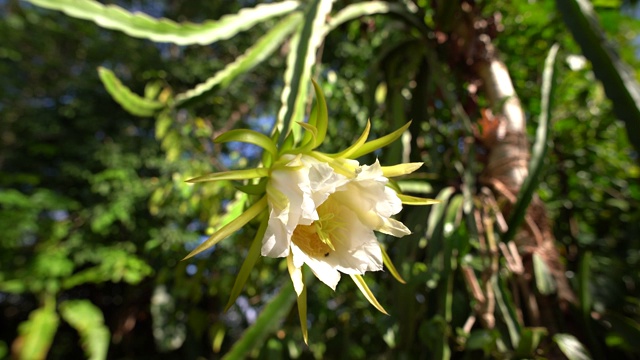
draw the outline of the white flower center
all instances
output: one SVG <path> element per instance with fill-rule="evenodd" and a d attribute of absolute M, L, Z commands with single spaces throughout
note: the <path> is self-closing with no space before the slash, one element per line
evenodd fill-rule
<path fill-rule="evenodd" d="M 337 208 L 330 198 L 317 208 L 319 219 L 308 225 L 298 225 L 294 231 L 291 239 L 297 246 L 309 256 L 316 257 L 328 256 L 331 252 L 336 250 L 335 246 L 336 240 L 336 230 L 340 228 L 344 225 L 339 220 L 339 213 Z"/>

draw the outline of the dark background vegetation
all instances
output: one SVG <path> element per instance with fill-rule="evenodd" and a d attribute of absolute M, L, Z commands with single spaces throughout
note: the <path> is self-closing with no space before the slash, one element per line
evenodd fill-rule
<path fill-rule="evenodd" d="M 189 89 L 232 61 L 274 24 L 268 21 L 227 40 L 204 46 L 181 46 L 138 39 L 20 1 L 0 0 L 0 359 L 19 352 L 28 333 L 40 332 L 45 343 L 42 359 L 86 358 L 91 343 L 107 347 L 109 359 L 218 358 L 229 351 L 289 278 L 282 260 L 260 259 L 237 303 L 226 314 L 222 311 L 256 228 L 253 223 L 201 256 L 180 262 L 222 218 L 236 193 L 231 183 L 185 184 L 185 178 L 210 172 L 256 165 L 258 158 L 253 148 L 212 144 L 212 138 L 231 128 L 252 127 L 268 132 L 278 110 L 287 45 L 255 69 L 194 103 L 154 118 L 132 116 L 113 101 L 98 78 L 97 66 L 108 67 L 138 95 L 150 84 L 173 94 Z M 612 106 L 586 60 L 583 66 L 569 66 L 584 58 L 552 1 L 471 1 L 487 19 L 501 18 L 492 39 L 508 68 L 527 116 L 529 133 L 533 139 L 540 110 L 541 76 L 545 57 L 553 43 L 560 43 L 549 150 L 537 192 L 547 208 L 569 283 L 579 295 L 581 305 L 570 305 L 555 333 L 574 334 L 596 358 L 637 358 L 640 354 L 640 196 L 638 152 L 631 147 L 624 124 L 613 115 Z M 335 292 L 314 281 L 309 290 L 310 346 L 303 344 L 295 305 L 250 349 L 258 358 L 478 358 L 559 357 L 550 337 L 525 355 L 519 355 L 501 318 L 492 330 L 477 324 L 468 333 L 462 330 L 475 305 L 457 264 L 468 264 L 481 273 L 484 259 L 463 220 L 453 209 L 442 235 L 426 238 L 430 208 L 407 207 L 401 218 L 416 234 L 402 239 L 382 239 L 408 285 L 397 284 L 388 272 L 367 275 L 371 288 L 391 316 L 380 315 L 347 280 Z M 435 197 L 448 187 L 460 195 L 463 181 L 459 166 L 481 172 L 481 161 L 469 160 L 464 144 L 472 135 L 465 130 L 443 93 L 451 94 L 474 122 L 488 105 L 481 93 L 471 93 L 468 75 L 445 46 L 415 47 L 418 34 L 394 16 L 374 15 L 349 22 L 327 35 L 315 73 L 328 98 L 330 119 L 328 139 L 322 149 L 328 152 L 346 148 L 371 118 L 374 136 L 386 134 L 413 118 L 411 160 L 426 162 L 421 174 L 413 182 L 418 192 Z M 254 2 L 143 0 L 115 2 L 126 8 L 181 21 L 199 22 L 235 12 Z M 603 27 L 626 62 L 635 68 L 638 63 L 636 3 L 598 1 L 593 3 Z M 438 14 L 438 1 L 415 1 L 421 18 L 435 37 L 456 25 L 457 17 Z M 426 52 L 432 52 L 447 70 L 441 78 L 419 78 Z M 376 155 L 389 165 L 402 161 L 398 147 Z M 502 292 L 512 301 L 502 258 Z M 443 252 L 440 240 L 456 244 L 453 252 Z M 452 275 L 443 281 L 445 262 Z M 336 11 L 350 3 L 337 1 Z M 91 330 L 79 330 L 84 322 Z"/>

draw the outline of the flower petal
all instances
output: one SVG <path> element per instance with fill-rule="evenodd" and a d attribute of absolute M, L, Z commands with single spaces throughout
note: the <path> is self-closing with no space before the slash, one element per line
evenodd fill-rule
<path fill-rule="evenodd" d="M 295 267 L 293 263 L 293 257 L 291 253 L 287 257 L 287 265 L 294 288 L 298 296 L 300 296 L 304 290 L 304 284 L 301 267 Z"/>

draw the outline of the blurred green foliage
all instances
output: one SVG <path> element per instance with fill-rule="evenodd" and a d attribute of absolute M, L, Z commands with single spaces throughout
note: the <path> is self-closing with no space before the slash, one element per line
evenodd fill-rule
<path fill-rule="evenodd" d="M 392 316 L 380 315 L 348 281 L 334 291 L 314 281 L 308 291 L 309 347 L 304 347 L 293 302 L 282 290 L 290 286 L 284 261 L 261 257 L 240 297 L 227 313 L 222 312 L 258 225 L 253 223 L 219 244 L 208 254 L 184 261 L 179 260 L 245 204 L 231 183 L 185 184 L 188 177 L 256 164 L 260 157 L 246 147 L 214 144 L 212 138 L 235 127 L 252 127 L 268 133 L 281 105 L 280 92 L 291 85 L 283 77 L 293 42 L 290 38 L 254 69 L 179 106 L 166 106 L 169 100 L 203 82 L 234 61 L 278 22 L 270 18 L 229 39 L 203 46 L 183 46 L 138 39 L 17 0 L 0 1 L 0 220 L 0 358 L 19 353 L 24 358 L 218 358 L 226 354 L 267 359 L 290 358 L 531 358 L 592 355 L 597 358 L 636 358 L 640 353 L 640 291 L 640 170 L 637 153 L 630 145 L 624 124 L 614 116 L 611 103 L 551 1 L 477 1 L 480 14 L 496 24 L 492 40 L 506 63 L 527 116 L 529 133 L 533 139 L 540 107 L 543 62 L 553 43 L 560 43 L 552 117 L 551 144 L 537 192 L 547 206 L 569 280 L 581 300 L 554 331 L 518 321 L 515 294 L 505 258 L 484 254 L 466 206 L 487 206 L 471 202 L 482 165 L 463 143 L 472 136 L 465 121 L 477 119 L 488 100 L 473 90 L 464 66 L 438 38 L 456 29 L 454 1 L 399 2 L 407 11 L 359 17 L 340 25 L 326 35 L 315 70 L 328 100 L 331 121 L 323 151 L 332 152 L 348 147 L 370 118 L 374 138 L 413 120 L 410 136 L 384 152 L 370 155 L 363 162 L 425 161 L 425 171 L 399 186 L 444 201 L 431 209 L 407 207 L 401 218 L 415 233 L 402 239 L 381 238 L 407 284 L 397 284 L 388 271 L 367 275 L 369 286 Z M 179 22 L 200 22 L 235 13 L 254 2 L 167 1 L 105 1 Z M 593 2 L 602 25 L 625 61 L 637 69 L 639 22 L 629 15 L 637 6 L 612 0 Z M 116 104 L 99 79 L 98 67 L 109 69 L 134 95 L 164 105 L 150 117 L 134 117 Z M 478 304 L 463 278 L 469 270 L 496 296 L 496 326 L 466 325 Z M 494 277 L 482 277 L 494 261 L 501 267 Z M 337 1 L 331 12 L 337 14 L 353 3 Z"/>

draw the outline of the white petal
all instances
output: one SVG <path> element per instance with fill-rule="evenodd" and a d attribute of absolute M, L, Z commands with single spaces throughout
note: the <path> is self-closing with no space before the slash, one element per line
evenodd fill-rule
<path fill-rule="evenodd" d="M 383 233 L 397 237 L 402 237 L 411 234 L 411 231 L 401 222 L 391 218 L 381 218 L 383 222 L 382 226 L 380 226 L 377 230 Z"/>
<path fill-rule="evenodd" d="M 292 241 L 291 245 L 291 249 L 293 260 L 293 265 L 296 267 L 302 267 L 303 264 L 308 262 L 311 258 L 294 243 Z"/>
<path fill-rule="evenodd" d="M 290 235 L 284 223 L 279 218 L 270 216 L 265 234 L 263 238 L 261 252 L 262 256 L 266 256 L 275 258 L 289 255 L 290 241 Z"/>
<path fill-rule="evenodd" d="M 337 269 L 336 269 L 328 263 L 324 261 L 314 258 L 309 258 L 307 265 L 309 266 L 316 277 L 332 289 L 335 290 L 341 276 Z"/>
<path fill-rule="evenodd" d="M 343 222 L 344 226 L 334 231 L 333 241 L 336 249 L 323 259 L 330 264 L 334 265 L 338 270 L 346 274 L 364 274 L 365 271 L 377 271 L 382 270 L 382 254 L 376 237 L 372 229 L 361 222 L 357 215 L 348 208 L 345 207 L 340 210 L 340 217 L 337 221 Z"/>
<path fill-rule="evenodd" d="M 287 256 L 287 264 L 288 268 L 293 284 L 295 291 L 299 297 L 304 289 L 304 284 L 302 276 L 302 272 L 300 267 L 294 267 L 292 260 L 292 256 Z"/>
<path fill-rule="evenodd" d="M 325 163 L 314 163 L 309 170 L 309 176 L 311 195 L 316 207 L 322 204 L 327 199 L 329 195 L 335 192 L 337 188 L 345 184 L 349 181 L 346 177 L 335 172 L 330 166 Z"/>

